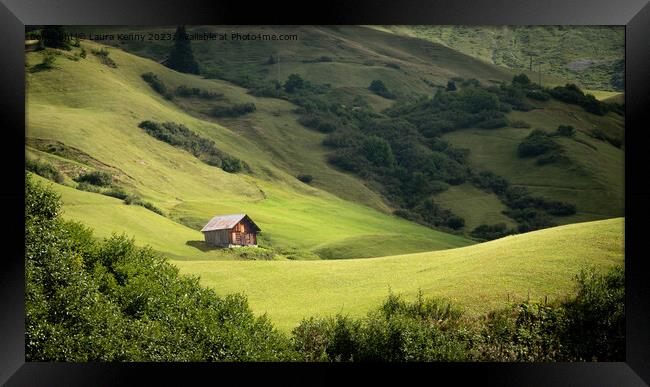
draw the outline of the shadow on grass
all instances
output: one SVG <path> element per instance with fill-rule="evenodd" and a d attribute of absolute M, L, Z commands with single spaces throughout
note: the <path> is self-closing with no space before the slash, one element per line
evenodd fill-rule
<path fill-rule="evenodd" d="M 199 240 L 191 240 L 186 242 L 186 245 L 193 247 L 203 252 L 206 252 L 216 250 L 220 250 L 223 248 L 208 245 L 205 241 Z"/>

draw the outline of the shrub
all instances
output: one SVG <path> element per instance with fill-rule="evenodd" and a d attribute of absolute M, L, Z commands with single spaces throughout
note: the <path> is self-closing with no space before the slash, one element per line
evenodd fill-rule
<path fill-rule="evenodd" d="M 510 122 L 509 125 L 510 126 L 514 128 L 530 128 L 531 126 L 530 124 L 525 121 L 521 120 L 514 120 Z"/>
<path fill-rule="evenodd" d="M 540 90 L 531 90 L 526 93 L 526 96 L 532 99 L 540 101 L 548 101 L 551 97 L 548 93 Z"/>
<path fill-rule="evenodd" d="M 113 187 L 101 193 L 104 194 L 104 195 L 124 200 L 128 197 L 128 194 L 121 188 L 117 187 Z"/>
<path fill-rule="evenodd" d="M 529 362 L 552 361 L 621 361 L 625 358 L 624 267 L 619 265 L 605 274 L 597 274 L 592 270 L 584 270 L 575 278 L 577 290 L 576 295 L 560 301 L 551 303 L 526 301 L 501 310 L 491 312 L 480 320 L 480 332 L 475 341 L 476 358 L 485 361 L 524 361 Z"/>
<path fill-rule="evenodd" d="M 466 87 L 469 86 L 473 86 L 477 87 L 480 86 L 480 81 L 474 78 L 469 78 L 471 79 L 464 80 L 461 82 L 462 86 Z"/>
<path fill-rule="evenodd" d="M 420 293 L 413 303 L 405 302 L 401 297 L 390 294 L 386 301 L 377 309 L 368 313 L 366 317 L 358 320 L 339 315 L 333 318 L 305 319 L 293 332 L 295 347 L 305 360 L 358 361 L 460 361 L 469 359 L 469 345 L 461 329 L 460 320 L 462 313 L 444 301 L 424 299 Z"/>
<path fill-rule="evenodd" d="M 565 320 L 565 313 L 561 307 L 527 301 L 507 308 L 489 313 L 482 321 L 479 337 L 477 341 L 477 357 L 486 361 L 516 361 L 531 362 L 552 361 L 561 359 L 562 342 L 560 337 L 562 326 Z"/>
<path fill-rule="evenodd" d="M 242 171 L 248 169 L 248 165 L 243 161 L 235 158 L 216 148 L 214 141 L 201 137 L 181 124 L 177 124 L 172 122 L 158 123 L 150 121 L 143 121 L 138 125 L 150 135 L 173 146 L 183 149 L 191 153 L 204 163 L 221 168 L 225 171 L 233 173 Z"/>
<path fill-rule="evenodd" d="M 99 187 L 95 185 L 86 182 L 82 182 L 78 184 L 77 185 L 76 189 L 83 191 L 91 192 L 96 193 L 100 193 L 101 191 Z"/>
<path fill-rule="evenodd" d="M 491 118 L 481 122 L 478 125 L 478 127 L 486 129 L 493 129 L 500 128 L 508 126 L 509 122 L 508 121 L 505 117 L 501 117 L 497 118 Z"/>
<path fill-rule="evenodd" d="M 549 94 L 554 98 L 564 102 L 581 106 L 584 110 L 597 115 L 603 115 L 607 113 L 608 109 L 607 104 L 599 101 L 591 94 L 584 94 L 583 91 L 574 84 L 567 84 L 564 86 L 558 86 L 550 90 L 549 89 Z"/>
<path fill-rule="evenodd" d="M 288 78 L 284 85 L 284 90 L 288 93 L 292 93 L 299 89 L 303 88 L 305 84 L 304 80 L 297 74 L 291 74 Z"/>
<path fill-rule="evenodd" d="M 304 183 L 308 184 L 313 180 L 313 176 L 308 174 L 299 174 L 297 177 L 297 179 Z"/>
<path fill-rule="evenodd" d="M 567 359 L 574 361 L 622 361 L 625 357 L 625 271 L 623 265 L 618 265 L 605 274 L 598 274 L 593 270 L 584 270 L 576 277 L 577 287 L 577 295 L 564 303 L 567 319 L 567 324 L 562 336 Z"/>
<path fill-rule="evenodd" d="M 413 207 L 411 211 L 401 211 L 395 214 L 401 216 L 405 215 L 406 218 L 436 227 L 448 227 L 454 229 L 458 229 L 464 227 L 464 219 L 455 215 L 450 211 L 441 207 L 430 198 L 426 198 Z"/>
<path fill-rule="evenodd" d="M 161 95 L 165 98 L 169 100 L 173 100 L 173 95 L 168 91 L 166 86 L 163 81 L 158 78 L 157 75 L 151 72 L 141 74 L 142 79 L 150 85 L 157 93 Z"/>
<path fill-rule="evenodd" d="M 487 171 L 483 171 L 479 173 L 474 175 L 471 180 L 474 185 L 480 188 L 484 189 L 488 189 L 495 193 L 500 195 L 504 193 L 508 187 L 508 183 L 506 179 L 499 176 L 491 172 Z"/>
<path fill-rule="evenodd" d="M 323 133 L 330 133 L 334 132 L 337 128 L 339 123 L 332 119 L 323 115 L 313 114 L 309 113 L 301 116 L 298 121 L 301 124 L 309 128 L 311 128 Z"/>
<path fill-rule="evenodd" d="M 93 171 L 89 172 L 83 173 L 76 178 L 75 177 L 75 181 L 82 183 L 84 182 L 93 185 L 102 187 L 111 185 L 112 181 L 112 177 L 109 173 L 101 171 Z"/>
<path fill-rule="evenodd" d="M 560 136 L 569 137 L 573 137 L 575 133 L 575 129 L 573 126 L 569 125 L 559 125 L 556 131 L 556 134 Z"/>
<path fill-rule="evenodd" d="M 48 52 L 45 52 L 42 58 L 41 63 L 38 64 L 33 66 L 29 71 L 32 72 L 37 72 L 41 71 L 50 70 L 56 68 L 55 63 L 57 59 L 56 55 L 52 53 Z"/>
<path fill-rule="evenodd" d="M 160 215 L 164 216 L 164 214 L 161 210 L 151 203 L 143 200 L 138 196 L 136 195 L 127 195 L 124 200 L 124 203 L 128 205 L 136 205 L 141 206 L 151 211 Z"/>
<path fill-rule="evenodd" d="M 215 117 L 238 117 L 255 111 L 256 107 L 254 103 L 245 103 L 241 104 L 236 104 L 228 107 L 218 106 L 214 107 L 211 111 L 211 115 Z"/>
<path fill-rule="evenodd" d="M 592 137 L 600 140 L 605 141 L 618 148 L 620 148 L 621 147 L 623 143 L 621 139 L 615 138 L 609 136 L 599 128 L 593 128 L 589 133 Z"/>
<path fill-rule="evenodd" d="M 566 163 L 571 161 L 561 152 L 557 151 L 553 151 L 542 155 L 537 158 L 536 164 L 541 166 L 549 164 L 560 163 Z"/>
<path fill-rule="evenodd" d="M 528 76 L 522 73 L 523 74 L 515 75 L 513 78 L 512 83 L 517 85 L 524 86 L 528 86 L 532 83 L 531 82 Z"/>
<path fill-rule="evenodd" d="M 42 162 L 38 160 L 32 160 L 28 159 L 25 163 L 25 167 L 27 170 L 32 172 L 47 179 L 54 181 L 60 184 L 64 182 L 64 177 L 55 167 L 48 163 Z"/>
<path fill-rule="evenodd" d="M 181 86 L 178 86 L 175 93 L 180 96 L 187 97 L 196 97 L 204 99 L 212 100 L 223 96 L 223 94 L 206 90 L 204 90 L 197 88 L 191 88 L 182 84 Z"/>
<path fill-rule="evenodd" d="M 85 48 L 82 47 L 80 52 L 79 55 L 81 58 L 85 59 L 87 57 L 87 53 L 85 49 Z"/>
<path fill-rule="evenodd" d="M 500 223 L 492 225 L 483 224 L 476 227 L 470 234 L 473 237 L 482 240 L 492 240 L 496 239 L 501 238 L 512 233 L 507 227 L 505 223 Z"/>
<path fill-rule="evenodd" d="M 374 93 L 385 98 L 390 99 L 394 99 L 395 97 L 394 93 L 389 92 L 383 81 L 379 80 L 373 80 L 370 85 L 368 89 Z"/>
<path fill-rule="evenodd" d="M 451 216 L 447 218 L 446 225 L 446 226 L 454 230 L 456 230 L 460 229 L 464 227 L 465 223 L 464 219 L 458 216 Z"/>
<path fill-rule="evenodd" d="M 542 207 L 546 212 L 552 215 L 559 216 L 565 216 L 572 215 L 576 213 L 576 206 L 572 204 L 558 201 L 546 201 Z"/>
<path fill-rule="evenodd" d="M 113 68 L 117 68 L 117 66 L 113 59 L 109 57 L 110 53 L 107 48 L 102 48 L 100 49 L 91 49 L 91 53 L 99 58 L 100 62 L 103 64 Z"/>
<path fill-rule="evenodd" d="M 377 166 L 391 166 L 394 164 L 395 160 L 390 144 L 385 140 L 376 136 L 368 136 L 363 141 L 361 147 L 364 156 L 373 164 Z"/>
<path fill-rule="evenodd" d="M 560 149 L 558 144 L 554 142 L 552 138 L 545 132 L 539 129 L 534 129 L 519 145 L 517 149 L 519 157 L 534 157 L 552 151 L 557 151 Z"/>
<path fill-rule="evenodd" d="M 457 89 L 455 82 L 453 80 L 449 80 L 451 81 L 448 81 L 446 88 L 447 91 L 456 91 Z"/>
<path fill-rule="evenodd" d="M 401 69 L 401 67 L 399 63 L 393 62 L 388 62 L 390 63 L 386 63 L 385 66 L 390 68 L 397 69 Z"/>

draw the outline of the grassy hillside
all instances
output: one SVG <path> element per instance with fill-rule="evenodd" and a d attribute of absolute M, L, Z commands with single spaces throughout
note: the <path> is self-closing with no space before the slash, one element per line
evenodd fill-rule
<path fill-rule="evenodd" d="M 209 80 L 174 72 L 152 61 L 114 49 L 109 54 L 118 67 L 105 66 L 94 54 L 77 61 L 68 59 L 69 53 L 60 53 L 53 70 L 27 72 L 27 120 L 28 156 L 38 158 L 71 172 L 100 169 L 112 173 L 119 185 L 161 208 L 168 218 L 151 213 L 140 217 L 145 209 L 121 204 L 119 200 L 55 185 L 63 194 L 64 208 L 70 217 L 95 227 L 101 237 L 113 231 L 124 231 L 138 240 L 171 255 L 192 258 L 205 257 L 197 230 L 215 214 L 246 212 L 262 227 L 264 244 L 292 253 L 293 258 L 313 257 L 313 251 L 326 251 L 326 258 L 350 257 L 345 240 L 354 242 L 356 257 L 423 251 L 462 246 L 472 242 L 464 238 L 432 230 L 387 214 L 390 209 L 378 195 L 353 176 L 337 171 L 326 163 L 321 134 L 298 125 L 291 103 L 275 99 L 251 97 L 241 88 L 220 80 Z M 231 174 L 203 163 L 187 152 L 151 137 L 137 126 L 142 120 L 169 121 L 183 124 L 200 135 L 213 140 L 219 148 L 248 163 L 253 171 L 249 174 Z M 205 120 L 199 114 L 189 115 L 182 107 L 183 101 L 168 101 L 151 89 L 141 78 L 141 74 L 152 70 L 172 88 L 185 85 L 221 93 L 230 103 L 254 101 L 258 110 L 238 120 Z M 27 53 L 27 63 L 31 70 L 41 61 L 42 53 Z M 47 143 L 62 143 L 64 157 L 48 152 Z M 300 173 L 311 173 L 315 178 L 311 185 L 304 184 L 294 177 Z M 84 41 L 82 45 L 88 52 L 100 46 Z M 212 256 L 219 257 L 220 253 L 212 251 Z M 76 186 L 68 177 L 67 183 Z"/>
<path fill-rule="evenodd" d="M 367 86 L 374 79 L 381 79 L 390 90 L 401 95 L 421 94 L 428 95 L 454 77 L 478 79 L 484 84 L 510 80 L 514 72 L 486 63 L 486 50 L 493 46 L 481 43 L 486 39 L 498 42 L 513 40 L 510 45 L 500 47 L 492 62 L 521 71 L 526 69 L 521 57 L 529 45 L 545 54 L 544 60 L 556 66 L 588 54 L 604 60 L 618 56 L 619 29 L 606 27 L 573 28 L 463 27 L 434 26 L 428 27 L 242 27 L 203 26 L 188 28 L 189 33 L 206 31 L 228 34 L 232 32 L 294 34 L 300 37 L 295 41 L 194 41 L 193 48 L 206 76 L 216 76 L 251 87 L 266 81 L 283 81 L 290 73 L 296 73 L 313 83 L 331 85 L 336 100 L 348 105 L 357 96 L 363 98 L 378 112 L 391 105 L 391 101 L 369 93 Z M 578 142 L 562 141 L 572 165 L 551 165 L 539 167 L 531 160 L 519 160 L 516 155 L 516 146 L 531 130 L 507 128 L 492 131 L 463 130 L 445 136 L 453 145 L 470 150 L 470 162 L 479 170 L 488 170 L 502 175 L 516 185 L 529 187 L 533 192 L 551 200 L 559 200 L 577 205 L 578 214 L 556 220 L 565 223 L 623 216 L 622 173 L 623 151 L 589 136 L 595 129 L 621 141 L 624 137 L 623 118 L 613 113 L 600 117 L 586 112 L 580 107 L 553 101 L 545 102 L 531 101 L 537 108 L 529 112 L 511 112 L 508 118 L 514 121 L 524 121 L 536 128 L 552 131 L 559 125 L 574 125 L 579 131 Z M 465 183 L 434 197 L 437 203 L 465 219 L 467 231 L 482 223 L 505 223 L 510 226 L 513 222 L 501 213 L 504 208 L 494 194 L 481 192 Z M 225 125 L 236 130 L 260 147 L 275 153 L 288 144 L 277 142 L 278 136 L 263 129 L 270 123 L 286 125 L 286 111 L 260 117 L 259 126 L 242 119 L 219 120 Z M 314 184 L 344 198 L 385 210 L 385 205 L 369 194 L 357 195 L 358 185 L 337 184 L 338 173 L 316 180 Z M 327 168 L 309 168 L 313 163 L 300 162 L 303 146 L 295 147 L 298 137 L 294 137 L 290 150 L 274 159 L 275 163 L 286 160 L 282 168 L 310 174 L 329 172 Z M 158 60 L 167 56 L 171 42 L 130 42 L 113 43 L 139 55 Z M 543 75 L 543 85 L 563 84 L 576 77 L 571 71 Z M 201 104 L 193 103 L 180 105 L 201 118 L 210 120 Z M 139 32 L 174 32 L 174 27 L 142 27 Z M 599 90 L 586 90 L 601 99 L 616 97 L 616 93 Z M 317 145 L 309 148 L 309 154 L 324 156 L 323 148 Z M 572 46 L 594 37 L 599 38 L 579 50 Z M 253 97 L 242 95 L 232 99 L 238 102 L 255 101 Z M 110 27 L 110 32 L 128 32 L 124 27 Z M 514 62 L 504 62 L 506 57 L 519 58 Z M 528 73 L 533 81 L 537 81 L 537 73 Z M 269 57 L 275 58 L 275 63 L 268 64 Z M 301 171 L 291 166 L 302 164 Z M 594 47 L 601 47 L 603 51 L 594 52 Z M 562 36 L 563 46 L 556 46 Z M 321 138 L 313 131 L 310 136 Z M 551 45 L 553 50 L 541 49 Z"/>
<path fill-rule="evenodd" d="M 208 79 L 174 72 L 152 61 L 111 48 L 117 68 L 106 67 L 95 54 L 77 62 L 60 55 L 54 70 L 28 73 L 28 151 L 72 172 L 94 167 L 110 171 L 122 186 L 161 208 L 173 220 L 197 231 L 215 213 L 248 212 L 267 227 L 263 241 L 287 249 L 306 249 L 326 258 L 345 258 L 383 254 L 411 252 L 456 246 L 457 237 L 431 242 L 441 236 L 418 227 L 404 234 L 388 230 L 382 224 L 349 214 L 352 228 L 344 229 L 349 205 L 368 207 L 388 215 L 393 209 L 390 203 L 358 177 L 333 168 L 325 159 L 330 151 L 321 145 L 325 134 L 300 126 L 294 105 L 284 100 L 251 96 L 248 89 L 220 79 Z M 309 82 L 330 84 L 329 98 L 346 105 L 359 96 L 378 112 L 394 103 L 366 89 L 372 79 L 382 79 L 390 90 L 401 95 L 430 94 L 452 77 L 476 78 L 485 84 L 512 79 L 509 71 L 435 43 L 368 28 L 350 27 L 243 27 L 237 30 L 248 32 L 297 33 L 297 41 L 195 41 L 192 45 L 205 73 L 252 87 L 259 82 L 285 78 L 292 72 L 302 74 Z M 577 215 L 556 219 L 561 223 L 607 218 L 623 215 L 622 167 L 623 151 L 590 136 L 594 129 L 621 140 L 624 136 L 623 119 L 612 112 L 602 118 L 586 112 L 580 107 L 553 101 L 543 102 L 533 101 L 537 110 L 509 113 L 510 120 L 523 120 L 533 127 L 551 131 L 561 124 L 572 124 L 579 130 L 577 141 L 561 140 L 572 165 L 536 166 L 532 160 L 517 159 L 516 146 L 531 129 L 461 130 L 443 137 L 455 146 L 470 149 L 469 160 L 475 169 L 492 171 L 551 200 L 560 200 L 577 205 Z M 143 120 L 170 121 L 182 124 L 251 166 L 252 173 L 233 175 L 202 163 L 184 151 L 147 136 L 137 125 Z M 468 184 L 454 186 L 433 198 L 438 203 L 466 220 L 465 233 L 483 223 L 503 223 L 514 226 L 513 221 L 501 213 L 505 208 L 495 194 L 480 191 Z M 179 86 L 195 87 L 221 95 L 215 101 L 179 96 L 170 102 L 151 89 L 140 77 L 145 72 L 154 72 L 172 92 Z M 167 54 L 171 42 L 113 42 L 127 50 L 158 60 Z M 256 111 L 237 118 L 214 118 L 208 113 L 211 107 L 254 102 Z M 42 151 L 46 142 L 59 141 L 78 157 L 61 159 Z M 230 32 L 231 27 L 191 27 L 189 31 Z M 41 59 L 42 53 L 28 53 L 27 60 L 32 69 Z M 135 31 L 173 32 L 173 27 L 147 27 Z M 315 177 L 309 185 L 295 178 L 302 173 Z M 82 44 L 88 51 L 101 46 L 84 40 Z M 321 221 L 326 220 L 334 232 L 323 232 Z M 109 27 L 109 32 L 129 32 L 125 27 Z M 325 217 L 312 217 L 309 211 L 316 211 Z M 268 65 L 270 56 L 280 60 Z M 332 201 L 342 204 L 330 208 Z"/>
<path fill-rule="evenodd" d="M 470 314 L 480 313 L 506 304 L 509 300 L 524 299 L 530 295 L 531 299 L 554 298 L 571 291 L 572 277 L 583 267 L 593 267 L 604 270 L 623 261 L 624 247 L 623 218 L 567 225 L 509 237 L 468 247 L 435 252 L 377 258 L 330 261 L 217 262 L 201 261 L 173 261 L 184 273 L 200 275 L 202 283 L 215 288 L 219 293 L 242 292 L 246 294 L 253 309 L 258 313 L 267 313 L 278 327 L 290 330 L 305 316 L 342 313 L 358 317 L 380 303 L 391 290 L 411 298 L 420 290 L 427 296 L 444 297 L 467 309 Z"/>
<path fill-rule="evenodd" d="M 373 79 L 382 79 L 390 89 L 403 94 L 421 93 L 430 94 L 434 86 L 443 87 L 451 77 L 476 78 L 484 82 L 491 80 L 503 81 L 512 79 L 510 71 L 474 58 L 446 46 L 411 37 L 397 35 L 358 26 L 187 26 L 189 34 L 206 32 L 228 34 L 228 40 L 192 41 L 195 57 L 203 69 L 203 73 L 209 76 L 232 80 L 240 84 L 250 84 L 260 80 L 276 80 L 283 82 L 289 74 L 296 73 L 313 83 L 328 84 L 335 88 L 345 87 L 349 93 L 372 96 L 367 89 Z M 159 60 L 168 56 L 172 41 L 155 40 L 142 42 L 134 41 L 103 41 L 144 57 Z M 115 33 L 174 33 L 175 26 L 162 27 L 78 27 L 72 30 L 87 33 L 91 31 Z M 230 37 L 233 32 L 245 34 L 296 34 L 297 40 L 234 40 Z M 271 55 L 278 61 L 272 65 L 267 63 Z M 381 105 L 381 100 L 378 96 L 371 101 Z"/>
<path fill-rule="evenodd" d="M 530 53 L 535 54 L 531 75 L 539 71 L 538 62 L 542 62 L 541 73 L 550 77 L 544 81 L 554 83 L 553 76 L 573 80 L 588 89 L 622 91 L 624 87 L 624 27 L 620 26 L 384 26 L 376 28 L 407 36 L 412 36 L 442 44 L 485 61 L 516 70 L 530 70 Z"/>
<path fill-rule="evenodd" d="M 556 217 L 556 221 L 561 224 L 621 216 L 624 209 L 624 151 L 604 141 L 594 139 L 590 134 L 593 129 L 605 131 L 613 136 L 623 136 L 623 123 L 620 116 L 610 113 L 603 117 L 585 113 L 581 108 L 552 101 L 538 103 L 540 108 L 529 112 L 509 112 L 510 120 L 523 120 L 530 124 L 533 128 L 503 128 L 491 130 L 469 129 L 446 134 L 444 138 L 459 147 L 470 149 L 469 163 L 480 169 L 486 169 L 505 177 L 513 185 L 526 187 L 532 192 L 541 196 L 574 204 L 577 208 L 577 214 L 566 217 Z M 523 159 L 517 156 L 517 145 L 535 128 L 541 128 L 548 132 L 554 131 L 560 125 L 572 125 L 578 130 L 574 138 L 563 138 L 558 140 L 570 162 L 537 166 L 534 159 Z M 473 208 L 458 208 L 459 214 L 463 215 L 471 213 Z M 447 199 L 446 193 L 441 195 L 441 200 Z M 463 198 L 458 198 L 457 202 L 462 202 Z"/>

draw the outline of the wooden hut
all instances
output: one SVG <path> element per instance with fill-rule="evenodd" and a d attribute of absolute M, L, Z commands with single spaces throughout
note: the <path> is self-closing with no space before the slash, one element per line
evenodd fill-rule
<path fill-rule="evenodd" d="M 202 229 L 205 239 L 205 241 L 208 245 L 222 247 L 257 246 L 257 234 L 262 230 L 245 214 L 236 214 L 232 215 L 221 215 L 213 217 Z"/>

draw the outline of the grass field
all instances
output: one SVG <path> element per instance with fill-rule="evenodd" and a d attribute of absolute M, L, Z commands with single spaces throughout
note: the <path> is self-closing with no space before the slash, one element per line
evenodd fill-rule
<path fill-rule="evenodd" d="M 573 276 L 583 268 L 592 266 L 600 271 L 624 261 L 624 224 L 622 218 L 608 220 L 567 225 L 509 237 L 468 247 L 435 252 L 374 258 L 330 261 L 172 261 L 183 273 L 200 276 L 203 284 L 212 287 L 220 294 L 241 292 L 247 295 L 250 304 L 256 313 L 266 313 L 279 328 L 289 330 L 305 317 L 315 315 L 348 314 L 357 318 L 379 304 L 391 291 L 413 299 L 419 289 L 427 296 L 448 298 L 472 314 L 478 314 L 506 304 L 508 300 L 525 299 L 555 298 L 571 292 Z"/>

